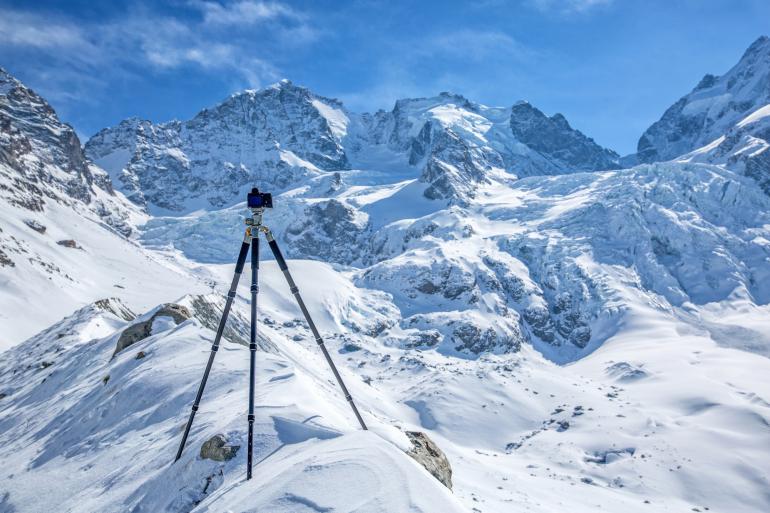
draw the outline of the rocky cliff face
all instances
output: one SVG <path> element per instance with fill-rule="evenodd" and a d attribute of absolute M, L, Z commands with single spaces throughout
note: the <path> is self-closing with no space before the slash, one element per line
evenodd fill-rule
<path fill-rule="evenodd" d="M 120 198 L 116 197 L 109 176 L 85 156 L 78 137 L 72 127 L 60 121 L 54 109 L 40 96 L 0 68 L 0 195 L 10 204 L 32 212 L 43 212 L 47 202 L 51 201 L 80 210 L 84 210 L 97 215 L 100 219 L 126 235 L 133 229 L 129 221 L 130 209 Z"/>
<path fill-rule="evenodd" d="M 67 201 L 76 200 L 88 204 L 93 200 L 95 186 L 110 194 L 112 189 L 109 179 L 103 171 L 94 166 L 85 158 L 78 138 L 73 129 L 59 120 L 54 110 L 44 99 L 0 68 L 0 162 L 4 180 L 2 190 L 3 194 L 9 202 L 28 209 L 38 211 L 42 210 L 46 197 L 55 201 Z"/>
<path fill-rule="evenodd" d="M 520 141 L 547 158 L 557 169 L 577 171 L 592 171 L 618 168 L 619 155 L 613 151 L 601 147 L 590 138 L 571 127 L 563 115 L 558 114 L 548 117 L 536 108 L 525 102 L 520 102 L 512 107 L 510 122 L 511 130 L 514 136 Z"/>
<path fill-rule="evenodd" d="M 132 201 L 146 209 L 177 213 L 202 208 L 219 208 L 241 200 L 253 184 L 279 191 L 326 170 L 344 169 L 348 167 L 347 157 L 340 141 L 345 132 L 346 116 L 338 102 L 318 96 L 286 80 L 261 91 L 246 91 L 233 95 L 217 106 L 202 111 L 192 119 L 184 122 L 176 121 L 156 125 L 148 121 L 132 119 L 124 121 L 116 127 L 102 130 L 86 143 L 85 152 L 96 162 L 109 171 L 118 185 Z"/>

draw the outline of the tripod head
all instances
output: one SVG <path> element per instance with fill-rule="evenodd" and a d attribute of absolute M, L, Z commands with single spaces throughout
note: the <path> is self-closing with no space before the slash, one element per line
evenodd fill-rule
<path fill-rule="evenodd" d="M 264 193 L 259 191 L 257 187 L 254 187 L 247 195 L 247 207 L 252 211 L 252 217 L 246 219 L 246 224 L 247 226 L 259 229 L 262 225 L 262 216 L 266 208 L 273 208 L 271 193 Z"/>

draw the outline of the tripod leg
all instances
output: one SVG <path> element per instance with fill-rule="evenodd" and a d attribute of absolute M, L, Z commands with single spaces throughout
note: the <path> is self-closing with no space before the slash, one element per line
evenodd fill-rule
<path fill-rule="evenodd" d="M 317 344 L 320 348 L 338 383 L 363 430 L 368 430 L 363 420 L 332 359 L 319 332 L 312 319 L 293 279 L 290 273 L 286 262 L 273 236 L 271 231 L 267 230 L 265 234 L 271 250 L 277 262 L 287 281 L 291 291 L 295 298 L 311 330 Z"/>
<path fill-rule="evenodd" d="M 202 380 L 199 386 L 195 400 L 191 410 L 175 460 L 179 460 L 183 452 L 196 412 L 197 412 L 214 359 L 219 347 L 220 342 L 232 304 L 236 294 L 237 287 L 246 259 L 250 245 L 248 238 L 242 244 L 236 265 L 235 272 L 216 334 Z"/>
<path fill-rule="evenodd" d="M 251 307 L 250 354 L 249 393 L 248 408 L 248 427 L 247 450 L 247 480 L 252 478 L 253 445 L 254 407 L 255 369 L 257 319 L 258 270 L 259 268 L 259 240 L 256 235 L 252 240 L 251 251 Z"/>

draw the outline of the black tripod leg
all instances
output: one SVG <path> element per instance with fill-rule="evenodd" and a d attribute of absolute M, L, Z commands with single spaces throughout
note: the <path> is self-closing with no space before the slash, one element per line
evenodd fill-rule
<path fill-rule="evenodd" d="M 290 289 L 296 300 L 312 332 L 316 342 L 320 348 L 338 383 L 363 430 L 368 430 L 363 420 L 332 359 L 319 332 L 310 315 L 295 283 L 290 273 L 286 262 L 270 230 L 266 231 L 266 237 L 272 252 L 289 285 Z"/>
<path fill-rule="evenodd" d="M 251 311 L 250 348 L 250 361 L 248 415 L 247 463 L 247 479 L 251 479 L 252 475 L 253 447 L 254 405 L 255 371 L 255 359 L 257 346 L 256 342 L 257 324 L 257 305 L 258 283 L 259 255 L 259 240 L 256 235 L 252 238 L 251 253 Z"/>
<path fill-rule="evenodd" d="M 176 456 L 175 461 L 179 460 L 182 454 L 196 413 L 197 412 L 214 359 L 219 347 L 220 342 L 235 295 L 240 276 L 243 270 L 250 245 L 248 240 L 242 244 L 236 265 L 235 272 L 216 334 L 202 380 L 199 386 L 197 394 Z"/>

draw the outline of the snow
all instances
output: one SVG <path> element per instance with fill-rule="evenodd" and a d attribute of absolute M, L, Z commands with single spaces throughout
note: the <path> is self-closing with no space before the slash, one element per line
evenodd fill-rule
<path fill-rule="evenodd" d="M 347 127 L 350 121 L 348 117 L 342 109 L 333 107 L 319 100 L 315 99 L 310 103 L 317 109 L 326 120 L 328 122 L 333 134 L 339 139 L 342 139 L 347 133 Z"/>
<path fill-rule="evenodd" d="M 185 293 L 205 292 L 209 290 L 205 270 L 199 273 L 161 255 L 148 252 L 134 242 L 125 239 L 108 229 L 94 216 L 85 216 L 55 202 L 49 202 L 46 213 L 34 214 L 7 204 L 3 206 L 3 231 L 0 235 L 0 240 L 8 250 L 16 266 L 0 268 L 0 321 L 2 328 L 0 338 L 0 349 L 6 349 L 29 337 L 78 308 L 101 298 L 118 296 L 133 310 L 141 312 L 162 301 L 170 301 Z M 33 219 L 46 227 L 45 233 L 37 234 L 23 221 Z M 59 245 L 56 241 L 74 239 L 81 249 L 74 249 Z"/>
<path fill-rule="evenodd" d="M 754 123 L 766 117 L 770 116 L 770 105 L 766 105 L 756 110 L 736 124 L 737 127 L 743 127 L 749 124 Z"/>
<path fill-rule="evenodd" d="M 236 94 L 190 121 L 156 126 L 133 119 L 99 134 L 87 145 L 125 192 L 151 196 L 146 214 L 99 189 L 88 206 L 57 191 L 41 212 L 4 202 L 0 249 L 14 264 L 0 267 L 0 453 L 3 464 L 0 510 L 84 512 L 345 511 L 398 512 L 707 511 L 753 512 L 770 510 L 767 463 L 770 459 L 770 198 L 734 157 L 766 152 L 764 107 L 705 141 L 709 144 L 674 161 L 608 171 L 576 172 L 515 138 L 510 131 L 511 109 L 480 106 L 455 95 L 399 101 L 394 111 L 365 118 L 285 81 L 267 89 Z M 248 382 L 248 265 L 238 288 L 228 333 L 219 351 L 182 460 L 171 463 L 214 338 L 212 328 L 233 274 L 233 260 L 244 235 L 242 194 L 255 184 L 273 187 L 275 208 L 265 213 L 304 299 L 370 431 L 361 432 L 266 245 L 262 244 L 257 335 L 254 480 L 245 481 L 246 410 Z M 453 469 L 453 490 L 446 488 L 408 455 L 407 430 L 425 431 L 447 455 Z M 116 343 L 129 324 L 149 320 L 159 304 L 172 301 L 188 307 L 194 316 L 178 325 L 169 317 L 156 317 L 146 338 L 114 355 Z M 686 115 L 712 114 L 726 97 L 721 83 L 693 93 Z M 201 444 L 217 433 L 239 448 L 234 460 L 219 462 L 200 458 Z M 98 210 L 100 200 L 133 231 L 130 238 L 119 235 Z M 26 157 L 63 180 L 68 173 L 40 151 Z M 446 178 L 449 196 L 430 200 L 424 193 Z M 435 146 L 420 154 L 415 136 L 422 132 Z M 446 174 L 428 179 L 424 173 L 429 160 Z M 306 115 L 277 116 L 286 105 Z M 189 195 L 178 179 L 207 193 Z M 2 166 L 4 185 L 17 175 Z M 292 98 L 285 105 L 276 100 L 279 91 Z M 73 239 L 81 249 L 55 243 Z M 130 322 L 126 306 L 141 316 Z"/>

